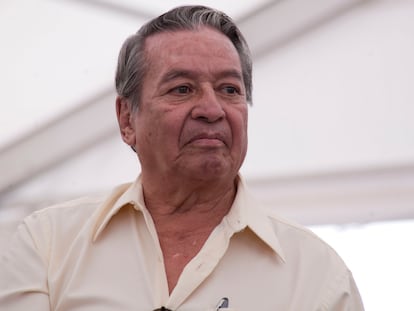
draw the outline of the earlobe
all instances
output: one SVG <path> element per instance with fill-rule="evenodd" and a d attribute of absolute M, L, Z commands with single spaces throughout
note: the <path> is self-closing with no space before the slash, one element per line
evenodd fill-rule
<path fill-rule="evenodd" d="M 131 146 L 135 146 L 135 132 L 134 127 L 132 121 L 132 108 L 129 100 L 120 96 L 118 96 L 116 100 L 116 112 L 120 131 L 123 141 L 127 144 Z"/>

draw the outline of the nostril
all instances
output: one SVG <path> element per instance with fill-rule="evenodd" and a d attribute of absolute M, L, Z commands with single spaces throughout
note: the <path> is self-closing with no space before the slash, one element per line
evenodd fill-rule
<path fill-rule="evenodd" d="M 220 112 L 219 110 L 215 111 L 209 110 L 202 111 L 198 111 L 194 110 L 192 114 L 192 116 L 194 119 L 209 123 L 211 123 L 219 121 L 225 117 L 225 112 L 221 108 Z"/>
<path fill-rule="evenodd" d="M 225 112 L 223 108 L 220 104 L 217 103 L 213 104 L 199 104 L 194 106 L 191 113 L 193 119 L 197 119 L 201 121 L 209 122 L 209 123 L 218 121 L 219 120 L 224 118 L 225 116 Z"/>
<path fill-rule="evenodd" d="M 209 122 L 209 119 L 207 117 L 203 116 L 199 116 L 195 119 L 206 122 Z"/>

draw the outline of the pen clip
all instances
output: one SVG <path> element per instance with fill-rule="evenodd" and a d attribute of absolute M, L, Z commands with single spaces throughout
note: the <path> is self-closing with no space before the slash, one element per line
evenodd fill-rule
<path fill-rule="evenodd" d="M 216 307 L 216 311 L 217 311 L 224 308 L 228 308 L 229 306 L 229 299 L 227 297 L 223 297 L 218 303 Z"/>

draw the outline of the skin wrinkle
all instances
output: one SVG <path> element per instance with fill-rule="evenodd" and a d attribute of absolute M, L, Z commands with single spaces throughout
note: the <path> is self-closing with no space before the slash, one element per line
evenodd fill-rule
<path fill-rule="evenodd" d="M 166 114 L 170 113 L 173 109 L 176 109 L 173 107 L 169 107 L 171 108 L 167 108 L 165 111 Z M 152 132 L 149 132 L 147 137 L 147 141 L 148 143 L 151 139 L 153 135 L 152 136 Z M 185 125 L 185 122 L 182 123 L 182 128 L 179 130 L 182 132 Z M 155 128 L 161 125 L 159 124 L 155 124 L 154 128 Z M 156 65 L 165 65 L 165 62 L 161 62 L 161 64 Z M 176 160 L 177 161 L 179 161 L 179 158 L 180 154 L 179 154 Z M 141 105 L 144 106 L 143 109 L 147 105 Z M 159 47 L 158 43 L 156 46 L 157 47 Z M 188 117 L 190 117 L 189 115 Z M 179 121 L 178 119 L 177 121 Z M 210 58 L 210 55 L 209 56 Z M 155 98 L 156 100 L 156 97 Z"/>
<path fill-rule="evenodd" d="M 135 147 L 141 164 L 141 176 L 145 203 L 154 221 L 163 255 L 170 293 L 174 287 L 185 265 L 197 254 L 212 231 L 229 211 L 237 191 L 236 184 L 237 175 L 247 150 L 247 104 L 240 60 L 237 51 L 229 39 L 219 32 L 207 27 L 202 27 L 195 31 L 184 30 L 154 34 L 146 39 L 145 48 L 148 60 L 148 66 L 142 86 L 140 109 L 135 112 L 127 105 L 118 100 L 118 116 L 123 113 L 122 109 L 128 108 L 131 117 L 128 123 L 128 135 L 122 135 L 126 143 Z"/>

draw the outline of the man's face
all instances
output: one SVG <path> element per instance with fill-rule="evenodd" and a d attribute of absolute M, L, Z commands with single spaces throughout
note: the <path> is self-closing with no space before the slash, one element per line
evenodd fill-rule
<path fill-rule="evenodd" d="M 200 179 L 213 179 L 223 177 L 234 178 L 243 162 L 247 148 L 247 105 L 240 61 L 237 52 L 229 39 L 222 34 L 209 28 L 202 28 L 196 31 L 179 31 L 156 34 L 146 39 L 145 50 L 149 60 L 145 77 L 143 82 L 138 111 L 132 115 L 132 124 L 135 134 L 135 145 L 141 164 L 143 176 L 153 174 L 159 177 L 184 176 Z"/>

